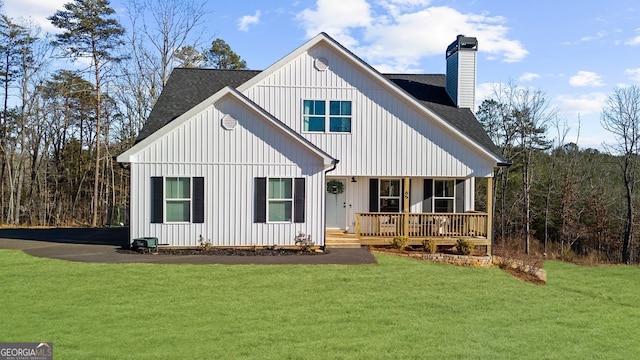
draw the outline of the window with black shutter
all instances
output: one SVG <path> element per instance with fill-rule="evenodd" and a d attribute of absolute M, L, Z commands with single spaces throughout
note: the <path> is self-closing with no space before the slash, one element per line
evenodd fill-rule
<path fill-rule="evenodd" d="M 267 178 L 261 177 L 254 179 L 254 222 L 258 223 L 275 222 L 288 222 L 301 223 L 305 222 L 306 191 L 305 178 Z"/>
<path fill-rule="evenodd" d="M 151 223 L 183 223 L 187 222 L 196 223 L 204 223 L 204 177 L 151 177 Z"/>

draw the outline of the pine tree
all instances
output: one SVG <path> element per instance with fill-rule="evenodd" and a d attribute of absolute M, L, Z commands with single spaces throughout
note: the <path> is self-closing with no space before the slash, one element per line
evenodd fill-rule
<path fill-rule="evenodd" d="M 223 40 L 218 38 L 212 42 L 212 45 L 206 54 L 207 60 L 207 64 L 217 69 L 223 69 L 236 70 L 247 69 L 247 65 L 245 61 L 241 59 L 241 57 L 233 51 L 229 45 Z"/>
<path fill-rule="evenodd" d="M 71 59 L 82 57 L 90 58 L 95 82 L 96 96 L 95 102 L 96 130 L 95 148 L 96 147 L 92 220 L 91 225 L 96 228 L 98 220 L 98 214 L 100 203 L 99 199 L 100 165 L 101 156 L 100 147 L 102 106 L 101 91 L 103 77 L 109 63 L 119 61 L 123 59 L 115 55 L 115 50 L 123 44 L 122 37 L 124 33 L 124 29 L 117 20 L 111 17 L 115 12 L 109 5 L 109 0 L 76 0 L 64 5 L 64 10 L 59 10 L 49 18 L 53 25 L 64 31 L 56 35 L 55 45 L 59 46 L 62 52 Z"/>

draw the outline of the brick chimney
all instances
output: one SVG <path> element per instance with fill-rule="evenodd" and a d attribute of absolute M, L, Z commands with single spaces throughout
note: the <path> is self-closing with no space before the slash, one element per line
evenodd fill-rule
<path fill-rule="evenodd" d="M 446 75 L 446 91 L 458 108 L 468 108 L 475 113 L 476 64 L 477 62 L 476 57 L 478 44 L 476 37 L 466 37 L 463 35 L 458 35 L 455 41 L 450 44 L 447 48 L 446 55 L 447 66 Z"/>

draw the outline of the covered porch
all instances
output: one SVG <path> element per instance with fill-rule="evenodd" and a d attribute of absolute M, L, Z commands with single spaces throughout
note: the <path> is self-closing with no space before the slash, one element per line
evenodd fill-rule
<path fill-rule="evenodd" d="M 420 245 L 426 240 L 433 240 L 439 246 L 455 246 L 458 239 L 465 239 L 477 246 L 482 246 L 486 247 L 487 254 L 491 254 L 491 241 L 488 235 L 488 221 L 489 215 L 486 213 L 475 212 L 471 213 L 450 214 L 438 213 L 356 213 L 356 223 L 355 232 L 351 233 L 338 230 L 327 230 L 327 247 L 333 247 L 371 245 L 388 245 L 395 237 L 406 237 L 408 245 Z"/>
<path fill-rule="evenodd" d="M 353 247 L 365 245 L 387 245 L 396 237 L 406 238 L 407 245 L 422 245 L 425 240 L 431 240 L 440 246 L 454 246 L 458 239 L 463 239 L 486 249 L 487 254 L 491 254 L 492 215 L 488 212 L 475 211 L 463 205 L 462 197 L 458 202 L 457 196 L 464 193 L 459 186 L 455 186 L 455 191 L 450 193 L 451 197 L 443 200 L 450 205 L 445 209 L 436 206 L 439 199 L 428 199 L 428 183 L 423 187 L 411 186 L 412 179 L 405 178 L 398 181 L 402 186 L 398 198 L 400 205 L 392 211 L 385 211 L 383 206 L 368 212 L 362 211 L 364 206 L 379 202 L 371 194 L 375 186 L 369 186 L 369 192 L 359 191 L 357 186 L 362 183 L 367 184 L 367 181 L 362 181 L 346 183 L 345 189 L 360 196 L 348 197 L 339 197 L 329 196 L 327 200 L 336 203 L 332 209 L 328 210 L 328 214 L 343 216 L 337 210 L 344 209 L 350 219 L 348 227 L 344 228 L 328 226 L 326 234 L 326 246 L 331 247 Z M 492 209 L 492 178 L 488 178 L 487 187 L 487 208 Z M 369 194 L 369 204 L 351 205 Z M 386 200 L 380 186 L 379 204 L 383 205 Z M 414 185 L 422 185 L 423 179 L 413 179 Z M 457 180 L 454 184 L 461 185 Z M 410 199 L 418 199 L 411 202 Z"/>
<path fill-rule="evenodd" d="M 407 237 L 407 244 L 418 245 L 427 240 L 434 240 L 437 245 L 455 245 L 458 239 L 470 240 L 474 245 L 487 246 L 487 254 L 491 254 L 491 246 L 488 234 L 488 213 L 469 213 L 450 214 L 442 213 L 410 213 L 406 214 L 390 213 L 357 213 L 355 235 L 363 245 L 379 245 L 388 244 L 394 237 Z"/>

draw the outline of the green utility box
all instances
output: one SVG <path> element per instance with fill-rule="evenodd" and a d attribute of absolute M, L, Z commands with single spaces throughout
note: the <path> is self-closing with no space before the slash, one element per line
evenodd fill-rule
<path fill-rule="evenodd" d="M 135 250 L 141 249 L 145 249 L 151 251 L 151 249 L 158 250 L 158 241 L 157 237 L 141 237 L 143 238 L 139 238 L 133 239 L 132 244 L 132 248 Z"/>

